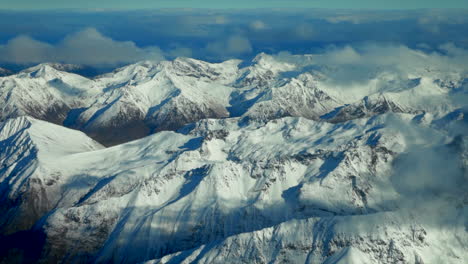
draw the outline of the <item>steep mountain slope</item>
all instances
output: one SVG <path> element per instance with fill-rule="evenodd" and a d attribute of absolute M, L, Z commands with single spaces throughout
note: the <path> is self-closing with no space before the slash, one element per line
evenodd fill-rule
<path fill-rule="evenodd" d="M 331 66 L 315 63 L 316 55 L 273 56 L 261 53 L 246 66 L 236 59 L 214 64 L 187 58 L 160 62 L 142 61 L 91 79 L 63 71 L 74 69 L 69 65 L 42 64 L 0 79 L 0 262 L 24 262 L 126 263 L 325 263 L 460 263 L 467 258 L 468 239 L 466 235 L 468 172 L 467 74 L 462 68 L 449 71 L 425 65 L 401 73 L 391 68 L 348 71 L 354 65 Z"/>
<path fill-rule="evenodd" d="M 82 132 L 70 130 L 53 124 L 27 117 L 20 117 L 0 123 L 0 171 L 1 209 L 0 224 L 2 233 L 12 233 L 16 231 L 28 229 L 41 217 L 55 207 L 60 199 L 59 190 L 55 188 L 57 181 L 63 180 L 60 173 L 56 171 L 48 170 L 61 156 L 95 150 L 102 148 L 98 143 L 90 139 Z"/>
<path fill-rule="evenodd" d="M 26 212 L 43 212 L 44 218 L 37 222 L 34 230 L 43 230 L 46 237 L 42 258 L 53 261 L 80 262 L 95 261 L 99 262 L 118 261 L 130 263 L 160 258 L 162 262 L 177 263 L 183 260 L 216 263 L 254 259 L 258 264 L 271 261 L 301 263 L 308 259 L 313 263 L 349 259 L 383 263 L 421 263 L 439 257 L 450 264 L 466 257 L 467 239 L 456 235 L 464 229 L 464 223 L 457 215 L 464 214 L 464 184 L 441 193 L 416 189 L 417 193 L 447 208 L 444 221 L 451 221 L 451 228 L 444 231 L 443 242 L 439 240 L 439 220 L 427 223 L 425 214 L 410 210 L 417 201 L 410 197 L 395 178 L 395 164 L 401 156 L 418 146 L 430 146 L 448 141 L 435 130 L 435 136 L 413 139 L 404 133 L 410 129 L 433 129 L 413 121 L 414 115 L 402 114 L 387 114 L 337 124 L 287 117 L 264 122 L 246 122 L 240 118 L 206 119 L 183 128 L 178 132 L 160 132 L 146 138 L 106 149 L 102 149 L 81 133 L 63 128 L 59 137 L 45 138 L 17 123 L 41 124 L 41 131 L 57 130 L 55 126 L 31 119 L 10 120 L 2 125 L 2 144 L 9 142 L 13 149 L 0 148 L 1 156 L 15 156 L 29 152 L 14 147 L 23 145 L 22 133 L 30 134 L 38 155 L 28 158 L 28 172 L 9 173 L 9 183 L 21 178 L 23 198 L 42 190 L 40 197 L 47 197 L 49 214 L 41 207 L 44 203 L 23 203 L 31 206 Z M 24 161 L 12 159 L 3 170 L 9 172 L 21 167 Z M 17 211 L 18 203 L 3 203 L 12 211 Z M 16 189 L 9 187 L 3 193 L 13 198 Z M 464 142 L 454 153 L 468 153 Z M 449 174 L 467 178 L 466 170 Z M 65 138 L 76 143 L 56 141 Z M 88 142 L 85 146 L 67 145 Z M 449 252 L 444 243 L 452 246 Z"/>
<path fill-rule="evenodd" d="M 333 111 L 321 116 L 324 119 L 331 122 L 342 122 L 358 118 L 369 117 L 389 112 L 400 113 L 417 113 L 417 111 L 410 109 L 399 104 L 398 101 L 385 94 L 376 94 L 371 96 L 367 96 L 358 102 L 340 107 L 337 108 Z"/>
<path fill-rule="evenodd" d="M 166 256 L 160 259 L 146 262 L 147 263 L 296 263 L 351 264 L 392 263 L 458 263 L 467 257 L 463 249 L 467 242 L 466 238 L 457 234 L 464 234 L 463 223 L 457 222 L 451 227 L 449 236 L 436 227 L 411 213 L 384 212 L 361 216 L 338 216 L 290 220 L 279 225 L 248 233 L 241 234 L 207 244 L 196 248 Z M 446 255 L 449 250 L 454 255 Z M 454 214 L 448 210 L 444 213 Z"/>
<path fill-rule="evenodd" d="M 277 86 L 269 87 L 262 92 L 255 102 L 243 115 L 254 119 L 267 120 L 280 117 L 289 116 L 299 116 L 314 120 L 318 120 L 320 116 L 332 110 L 341 105 L 340 100 L 332 97 L 325 91 L 317 87 L 317 83 L 313 76 L 306 73 L 282 83 Z"/>
<path fill-rule="evenodd" d="M 191 59 L 181 59 L 160 63 L 142 62 L 119 69 L 113 73 L 98 77 L 94 80 L 102 87 L 103 91 L 92 105 L 79 111 L 66 125 L 81 129 L 106 144 L 114 144 L 148 135 L 150 131 L 171 130 L 191 122 L 210 117 L 216 118 L 227 117 L 228 113 L 226 109 L 231 88 L 224 85 L 233 81 L 236 75 L 238 61 L 229 61 L 219 64 L 211 64 Z M 118 133 L 114 132 L 118 128 Z"/>
<path fill-rule="evenodd" d="M 46 65 L 50 67 L 55 69 L 55 70 L 64 72 L 75 73 L 82 71 L 85 67 L 85 66 L 73 64 L 54 63 L 43 63 L 40 65 Z"/>
<path fill-rule="evenodd" d="M 275 83 L 277 78 L 281 75 L 281 73 L 295 70 L 297 67 L 294 63 L 282 62 L 277 60 L 272 56 L 265 53 L 259 53 L 252 61 L 252 65 L 246 67 L 240 70 L 240 74 L 236 83 L 236 87 L 263 88 Z"/>
<path fill-rule="evenodd" d="M 93 93 L 93 82 L 90 80 L 75 74 L 68 73 L 57 70 L 47 64 L 43 64 L 27 69 L 15 75 L 0 78 L 0 99 L 3 103 L 0 106 L 0 120 L 6 120 L 7 118 L 27 115 L 54 123 L 61 124 L 66 117 L 69 109 L 80 107 L 88 104 L 87 98 L 89 93 Z"/>
<path fill-rule="evenodd" d="M 331 77 L 327 77 L 318 84 L 341 100 L 343 104 L 322 117 L 325 120 L 332 122 L 340 122 L 353 119 L 372 116 L 388 112 L 405 113 L 417 113 L 423 112 L 430 113 L 437 117 L 441 117 L 457 108 L 462 107 L 464 103 L 460 103 L 460 100 L 454 100 L 455 97 L 464 96 L 466 89 L 464 82 L 464 77 L 467 73 L 460 73 L 455 76 L 429 71 L 422 71 L 409 74 L 406 78 L 385 72 L 370 77 L 361 83 L 344 86 L 340 84 L 335 87 L 331 86 L 326 79 Z"/>
<path fill-rule="evenodd" d="M 427 112 L 438 118 L 464 105 L 453 100 L 466 89 L 466 73 L 460 72 L 446 73 L 434 70 L 416 69 L 405 76 L 391 72 L 375 69 L 357 82 L 337 81 L 343 76 L 342 70 L 324 65 L 314 65 L 314 55 L 297 55 L 287 61 L 262 53 L 257 56 L 245 67 L 237 60 L 231 60 L 220 63 L 210 63 L 188 58 L 179 58 L 172 61 L 155 62 L 145 61 L 119 68 L 113 72 L 90 79 L 59 70 L 67 70 L 77 66 L 45 63 L 11 76 L 0 78 L 0 97 L 5 103 L 1 105 L 0 120 L 18 116 L 26 115 L 81 130 L 105 145 L 114 145 L 143 137 L 155 132 L 165 130 L 176 130 L 184 125 L 206 118 L 242 117 L 262 121 L 288 116 L 299 116 L 314 120 L 322 119 L 328 122 L 338 122 L 377 115 L 388 112 L 411 113 Z"/>

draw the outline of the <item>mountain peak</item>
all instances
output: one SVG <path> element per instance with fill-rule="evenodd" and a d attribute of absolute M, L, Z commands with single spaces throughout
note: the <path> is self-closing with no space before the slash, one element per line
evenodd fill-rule
<path fill-rule="evenodd" d="M 251 68 L 266 70 L 276 74 L 276 73 L 290 71 L 296 69 L 296 65 L 292 63 L 281 61 L 276 59 L 275 56 L 270 55 L 263 52 L 259 54 L 252 60 L 253 64 Z"/>
<path fill-rule="evenodd" d="M 26 69 L 20 72 L 19 74 L 24 76 L 27 77 L 37 78 L 52 79 L 57 78 L 61 73 L 62 72 L 58 70 L 48 63 L 43 63 Z"/>
<path fill-rule="evenodd" d="M 252 61 L 252 62 L 257 63 L 259 63 L 264 62 L 269 60 L 273 60 L 273 56 L 268 54 L 264 52 L 260 52 L 262 53 L 257 54 Z"/>
<path fill-rule="evenodd" d="M 101 148 L 101 145 L 84 134 L 83 132 L 74 130 L 30 117 L 26 116 L 22 116 L 10 119 L 0 124 L 0 141 L 7 141 L 12 140 L 14 146 L 20 146 L 25 143 L 24 139 L 27 138 L 40 150 L 44 150 L 51 154 L 58 154 L 54 155 L 41 156 L 44 158 L 54 157 L 64 153 L 75 153 L 93 150 Z"/>
<path fill-rule="evenodd" d="M 13 74 L 14 73 L 10 70 L 3 68 L 0 67 L 0 77 L 8 76 Z"/>
<path fill-rule="evenodd" d="M 85 68 L 83 65 L 74 64 L 56 63 L 43 63 L 59 71 L 72 72 L 81 70 Z"/>

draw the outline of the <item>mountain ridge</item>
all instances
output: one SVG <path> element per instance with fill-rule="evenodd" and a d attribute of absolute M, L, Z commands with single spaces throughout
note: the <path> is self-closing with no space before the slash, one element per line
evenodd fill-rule
<path fill-rule="evenodd" d="M 365 93 L 356 101 L 350 100 L 346 90 L 341 94 L 330 88 L 326 78 L 333 78 L 333 73 L 316 67 L 309 72 L 303 62 L 313 63 L 313 55 L 296 56 L 297 63 L 278 60 L 274 56 L 263 53 L 256 56 L 250 65 L 240 68 L 240 60 L 230 60 L 220 63 L 210 63 L 188 58 L 178 58 L 172 61 L 153 62 L 145 61 L 129 65 L 91 79 L 58 70 L 53 64 L 42 64 L 0 79 L 0 96 L 5 102 L 0 120 L 23 115 L 28 115 L 83 131 L 105 145 L 113 145 L 140 138 L 160 130 L 176 130 L 187 124 L 206 118 L 241 117 L 266 120 L 286 116 L 300 116 L 315 120 L 334 122 L 338 120 L 347 120 L 389 112 L 413 113 L 418 111 L 431 112 L 439 117 L 454 110 L 451 106 L 450 97 L 457 92 L 457 87 L 449 88 L 445 83 L 455 83 L 450 79 L 443 81 L 439 78 L 422 75 L 419 79 L 412 77 L 407 80 L 408 87 L 396 91 L 391 85 L 400 80 L 388 75 L 372 77 L 368 84 L 374 86 L 378 82 L 383 83 L 382 90 Z M 287 76 L 291 71 L 298 71 L 303 73 Z M 427 100 L 433 101 L 432 106 L 426 104 Z M 409 94 L 414 102 L 407 101 Z M 370 105 L 366 98 L 373 99 Z M 113 133 L 117 129 L 123 133 Z"/>
<path fill-rule="evenodd" d="M 331 250 L 324 244 L 310 247 L 310 239 L 292 236 L 289 244 L 283 244 L 284 258 L 302 263 L 303 253 L 293 257 L 295 250 L 312 251 L 316 261 L 325 261 L 345 245 L 356 248 L 365 259 L 387 263 L 398 261 L 410 261 L 416 254 L 423 259 L 428 259 L 428 249 L 439 244 L 427 235 L 435 232 L 423 219 L 411 214 L 413 227 L 407 226 L 400 237 L 394 229 L 385 237 L 378 232 L 380 226 L 390 225 L 392 219 L 400 219 L 407 209 L 401 206 L 399 189 L 392 187 L 392 169 L 395 158 L 410 150 L 411 144 L 394 124 L 401 123 L 413 126 L 414 115 L 386 113 L 375 118 L 366 118 L 335 124 L 294 117 L 286 117 L 269 121 L 252 121 L 246 126 L 239 118 L 217 119 L 205 119 L 178 132 L 165 131 L 131 142 L 104 149 L 96 142 L 76 153 L 59 151 L 52 142 L 62 138 L 71 143 L 95 142 L 89 139 L 71 139 L 71 135 L 87 138 L 83 133 L 53 125 L 29 118 L 18 118 L 3 124 L 0 131 L 2 141 L 15 140 L 13 146 L 19 147 L 24 145 L 22 138 L 14 135 L 30 135 L 35 149 L 48 159 L 33 156 L 28 163 L 34 164 L 27 173 L 13 173 L 6 177 L 25 177 L 26 184 L 21 193 L 23 207 L 12 207 L 16 212 L 43 212 L 29 219 L 37 219 L 34 230 L 43 230 L 46 237 L 45 252 L 57 260 L 70 261 L 75 258 L 104 262 L 125 258 L 127 262 L 144 261 L 162 256 L 161 264 L 175 260 L 179 251 L 189 250 L 182 259 L 193 261 L 191 249 L 208 244 L 210 254 L 225 256 L 215 251 L 225 243 L 233 247 L 232 239 L 256 237 L 279 225 L 289 230 L 291 223 L 306 224 L 298 229 L 306 232 L 308 223 L 323 223 L 329 230 L 337 219 L 368 219 L 375 214 L 385 216 L 376 218 L 377 227 L 364 231 L 353 231 L 356 239 L 336 234 Z M 257 253 L 266 261 L 272 258 L 270 245 Z M 49 128 L 64 136 L 43 137 Z M 388 250 L 388 256 L 382 259 L 372 250 Z M 202 258 L 209 262 L 217 261 L 205 253 L 194 258 Z M 24 214 L 17 214 L 11 223 L 20 224 Z M 17 168 L 20 160 L 6 163 L 7 168 Z M 9 197 L 15 197 L 16 189 L 4 189 Z M 23 222 L 19 229 L 32 227 L 32 222 Z M 411 240 L 415 232 L 421 235 L 420 241 Z M 249 258 L 253 256 L 237 253 L 236 257 Z M 36 203 L 28 203 L 28 194 L 35 199 Z M 361 221 L 356 221 L 345 225 L 352 227 Z M 378 240 L 381 246 L 370 246 Z M 12 152 L 20 154 L 25 152 L 21 149 Z M 41 129 L 32 130 L 38 124 Z M 464 255 L 457 250 L 459 258 Z M 4 158 L 4 147 L 0 156 Z M 235 222 L 241 215 L 243 220 Z M 416 144 L 428 144 L 424 141 Z"/>

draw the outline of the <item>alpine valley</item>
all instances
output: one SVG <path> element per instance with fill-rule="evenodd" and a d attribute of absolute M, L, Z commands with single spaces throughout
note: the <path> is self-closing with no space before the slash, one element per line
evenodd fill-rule
<path fill-rule="evenodd" d="M 358 80 L 338 81 L 345 68 L 318 63 L 315 55 L 290 55 L 288 59 L 262 53 L 249 62 L 235 60 L 213 63 L 187 58 L 158 62 L 142 61 L 90 79 L 76 74 L 73 65 L 43 64 L 0 78 L 0 259 L 3 263 L 25 262 L 54 263 L 309 263 L 343 264 L 350 263 L 466 263 L 468 258 L 468 71 L 464 68 L 448 68 L 424 64 L 407 69 L 404 73 L 391 69 L 369 68 Z"/>

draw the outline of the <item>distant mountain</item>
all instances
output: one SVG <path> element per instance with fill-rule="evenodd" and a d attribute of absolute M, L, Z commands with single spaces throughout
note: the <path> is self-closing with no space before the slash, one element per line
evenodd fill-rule
<path fill-rule="evenodd" d="M 173 130 L 181 127 L 186 124 L 205 118 L 220 118 L 230 116 L 226 108 L 229 104 L 229 98 L 232 88 L 226 85 L 235 80 L 238 61 L 230 61 L 220 64 L 211 64 L 191 59 L 177 59 L 172 62 L 163 62 L 159 63 L 143 62 L 118 69 L 112 73 L 100 76 L 93 80 L 97 87 L 101 87 L 102 92 L 88 108 L 82 110 L 74 119 L 67 120 L 66 124 L 72 127 L 81 129 L 106 144 L 115 144 L 142 137 L 154 131 Z"/>
<path fill-rule="evenodd" d="M 7 69 L 3 68 L 0 67 L 0 77 L 9 76 L 7 75 L 12 75 L 13 73 L 13 72 Z"/>
<path fill-rule="evenodd" d="M 92 81 L 79 75 L 59 71 L 47 64 L 43 64 L 24 70 L 17 74 L 0 78 L 0 97 L 3 103 L 1 105 L 0 120 L 5 120 L 8 118 L 26 115 L 59 124 L 62 124 L 71 109 L 82 107 L 89 104 L 86 100 L 88 92 L 88 90 L 92 90 Z"/>
<path fill-rule="evenodd" d="M 381 94 L 373 94 L 375 95 L 365 97 L 358 102 L 350 104 L 336 108 L 333 112 L 328 113 L 321 118 L 331 122 L 342 122 L 359 118 L 375 116 L 375 115 L 382 114 L 389 112 L 400 113 L 418 113 L 418 111 L 415 111 L 407 107 L 400 105 L 397 100 L 394 99 L 387 95 Z"/>
<path fill-rule="evenodd" d="M 98 68 L 100 69 L 91 66 L 74 64 L 54 63 L 44 63 L 55 69 L 61 71 L 78 74 L 83 76 L 85 77 L 92 78 L 98 75 L 103 73 L 103 71 L 107 70 L 104 68 Z"/>
<path fill-rule="evenodd" d="M 51 67 L 59 71 L 70 72 L 74 72 L 79 71 L 85 68 L 85 67 L 81 65 L 71 64 L 53 63 L 43 63 L 43 65 L 46 65 Z"/>

